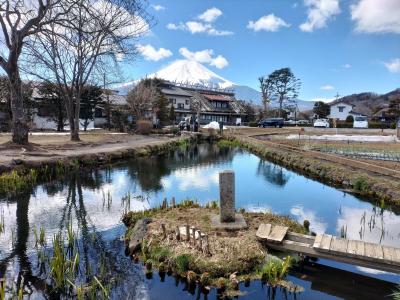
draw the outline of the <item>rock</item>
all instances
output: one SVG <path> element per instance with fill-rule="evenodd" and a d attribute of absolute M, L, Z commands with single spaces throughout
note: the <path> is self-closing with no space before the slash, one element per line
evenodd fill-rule
<path fill-rule="evenodd" d="M 131 255 L 133 254 L 140 249 L 142 241 L 145 236 L 147 232 L 147 224 L 151 223 L 153 219 L 149 218 L 144 218 L 138 221 L 137 221 L 133 229 L 133 233 L 131 234 L 129 238 L 129 243 L 126 252 L 127 255 Z"/>
<path fill-rule="evenodd" d="M 23 160 L 19 159 L 13 159 L 12 162 L 13 165 L 19 165 L 23 164 Z"/>

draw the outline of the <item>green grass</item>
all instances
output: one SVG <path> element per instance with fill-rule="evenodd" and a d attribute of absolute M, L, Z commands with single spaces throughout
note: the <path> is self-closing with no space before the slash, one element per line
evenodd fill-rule
<path fill-rule="evenodd" d="M 190 264 L 193 259 L 193 257 L 189 254 L 181 254 L 175 258 L 175 262 L 177 270 L 180 273 L 178 274 L 183 274 L 187 272 L 189 270 Z"/>

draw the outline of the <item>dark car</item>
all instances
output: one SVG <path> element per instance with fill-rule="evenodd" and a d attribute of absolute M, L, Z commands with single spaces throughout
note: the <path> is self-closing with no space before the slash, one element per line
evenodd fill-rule
<path fill-rule="evenodd" d="M 282 128 L 284 124 L 284 119 L 282 118 L 268 118 L 270 119 L 265 119 L 260 121 L 258 124 L 259 127 L 264 127 L 262 128 L 269 127 L 277 127 Z"/>

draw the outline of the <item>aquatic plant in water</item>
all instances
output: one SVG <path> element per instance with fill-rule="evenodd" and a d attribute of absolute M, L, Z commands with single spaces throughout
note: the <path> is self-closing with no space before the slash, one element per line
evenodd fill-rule
<path fill-rule="evenodd" d="M 286 277 L 290 269 L 291 265 L 291 258 L 292 257 L 288 256 L 287 257 L 282 260 L 283 261 L 276 259 L 270 259 L 268 263 L 262 267 L 261 271 L 261 275 L 262 281 L 269 283 L 271 286 L 275 286 Z"/>

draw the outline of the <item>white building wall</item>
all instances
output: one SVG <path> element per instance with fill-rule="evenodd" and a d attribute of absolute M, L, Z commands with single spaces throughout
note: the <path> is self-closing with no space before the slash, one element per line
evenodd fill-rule
<path fill-rule="evenodd" d="M 167 95 L 169 102 L 173 104 L 175 109 L 178 109 L 178 107 L 183 105 L 184 106 L 179 108 L 181 109 L 185 109 L 189 110 L 190 108 L 190 98 L 188 97 L 171 95 Z"/>
<path fill-rule="evenodd" d="M 338 103 L 336 104 L 331 106 L 330 109 L 330 115 L 327 117 L 333 119 L 337 119 L 341 121 L 345 121 L 346 119 L 350 114 L 350 111 L 351 113 L 353 107 L 351 105 L 343 103 Z"/>

